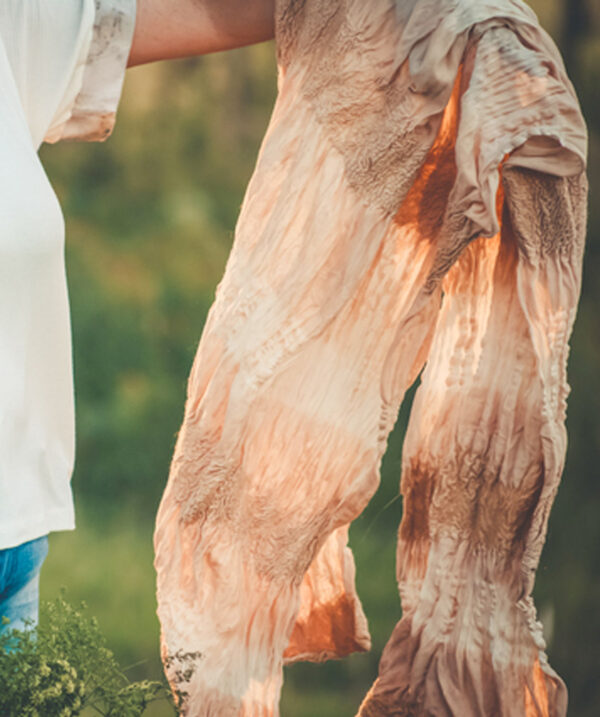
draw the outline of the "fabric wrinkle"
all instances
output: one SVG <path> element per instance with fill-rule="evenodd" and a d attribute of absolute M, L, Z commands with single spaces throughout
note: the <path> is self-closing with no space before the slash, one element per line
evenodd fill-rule
<path fill-rule="evenodd" d="M 551 506 L 560 479 L 565 453 L 566 357 L 579 292 L 585 223 L 587 134 L 576 99 L 558 53 L 531 11 L 518 0 L 413 0 L 406 2 L 345 0 L 279 0 L 275 11 L 280 90 L 238 221 L 233 249 L 203 332 L 189 382 L 185 416 L 157 520 L 155 543 L 163 653 L 200 652 L 184 715 L 277 715 L 283 663 L 336 658 L 371 647 L 367 621 L 354 585 L 355 571 L 347 530 L 377 489 L 380 463 L 405 392 L 423 370 L 402 452 L 403 519 L 398 532 L 397 577 L 403 612 L 382 655 L 379 676 L 360 707 L 358 715 L 565 716 L 567 688 L 548 664 L 531 592 Z"/>

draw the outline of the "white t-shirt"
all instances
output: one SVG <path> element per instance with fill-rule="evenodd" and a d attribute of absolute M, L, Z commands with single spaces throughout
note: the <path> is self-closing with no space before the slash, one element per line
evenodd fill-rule
<path fill-rule="evenodd" d="M 64 223 L 59 204 L 36 154 L 42 142 L 66 138 L 103 139 L 111 132 L 134 27 L 135 0 L 0 0 L 0 549 L 11 547 L 51 532 L 75 527 L 70 482 L 74 459 L 74 411 L 69 310 L 64 263 Z"/>

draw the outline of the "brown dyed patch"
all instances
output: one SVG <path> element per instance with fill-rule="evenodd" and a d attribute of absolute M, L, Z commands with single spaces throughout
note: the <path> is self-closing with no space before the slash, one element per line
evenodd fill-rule
<path fill-rule="evenodd" d="M 418 698 L 410 693 L 410 675 L 412 666 L 419 647 L 420 637 L 412 634 L 412 621 L 410 617 L 405 617 L 396 626 L 384 650 L 379 668 L 379 675 L 363 701 L 358 712 L 358 717 L 423 717 L 424 713 L 419 708 Z"/>
<path fill-rule="evenodd" d="M 503 181 L 509 210 L 520 252 L 529 260 L 534 263 L 543 257 L 559 254 L 570 256 L 580 256 L 583 251 L 587 206 L 588 185 L 585 173 L 572 177 L 558 177 L 545 173 L 518 167 L 507 167 L 503 173 Z"/>
<path fill-rule="evenodd" d="M 522 495 L 517 498 L 517 503 L 513 523 L 513 528 L 514 534 L 512 540 L 513 553 L 520 556 L 525 549 L 528 541 L 531 526 L 535 511 L 539 503 L 544 484 L 544 470 L 542 464 L 537 478 L 530 487 L 529 489 L 524 491 Z"/>
<path fill-rule="evenodd" d="M 336 602 L 329 604 L 314 607 L 305 621 L 297 622 L 292 633 L 289 644 L 284 653 L 284 660 L 291 663 L 294 659 L 318 662 L 335 657 L 340 658 L 355 652 L 365 652 L 365 646 L 356 640 L 355 610 L 352 602 L 348 600 L 347 596 L 343 595 Z"/>
<path fill-rule="evenodd" d="M 428 118 L 414 126 L 408 120 L 422 107 L 423 95 L 415 91 L 408 60 L 398 68 L 390 51 L 399 37 L 399 26 L 394 12 L 382 13 L 379 35 L 389 35 L 390 43 L 386 47 L 373 42 L 369 33 L 359 33 L 351 17 L 353 6 L 327 0 L 315 0 L 309 3 L 298 1 L 289 2 L 277 12 L 277 27 L 279 62 L 284 65 L 302 67 L 300 93 L 311 105 L 316 118 L 325 131 L 328 140 L 344 159 L 346 177 L 349 184 L 359 197 L 393 217 L 416 179 L 439 131 L 445 97 L 439 99 L 439 112 L 436 106 Z M 449 99 L 452 88 L 448 86 L 445 93 Z"/>
<path fill-rule="evenodd" d="M 400 527 L 399 536 L 401 540 L 409 543 L 421 540 L 429 540 L 429 511 L 435 486 L 435 478 L 431 471 L 421 468 L 417 463 L 412 463 L 409 472 L 403 476 L 402 484 L 402 490 L 404 498 L 403 509 L 403 517 Z"/>
<path fill-rule="evenodd" d="M 399 706 L 391 704 L 384 698 L 377 694 L 378 684 L 378 679 L 367 694 L 359 710 L 357 717 L 421 717 L 420 713 L 416 711 L 417 708 L 409 705 Z"/>
<path fill-rule="evenodd" d="M 532 519 L 539 500 L 543 484 L 543 467 L 532 465 L 521 477 L 521 483 L 505 483 L 500 477 L 500 467 L 490 465 L 490 456 L 473 453 L 463 455 L 438 467 L 434 491 L 432 477 L 423 482 L 407 516 L 407 523 L 400 537 L 408 541 L 423 540 L 426 527 L 432 539 L 439 534 L 462 536 L 475 548 L 479 546 L 492 551 L 498 565 L 504 569 L 519 562 L 526 547 Z M 429 510 L 424 506 L 430 501 Z"/>
<path fill-rule="evenodd" d="M 411 469 L 402 477 L 403 511 L 402 520 L 399 527 L 396 565 L 397 579 L 401 585 L 405 579 L 421 579 L 425 576 L 430 545 L 430 511 L 435 488 L 435 475 L 431 470 L 422 468 L 417 462 L 411 462 Z"/>
<path fill-rule="evenodd" d="M 524 477 L 521 486 L 507 485 L 485 473 L 481 474 L 481 483 L 476 500 L 471 506 L 471 519 L 469 523 L 471 530 L 471 537 L 473 544 L 482 545 L 495 551 L 497 555 L 509 563 L 513 563 L 515 559 L 520 559 L 524 551 L 535 508 L 538 503 L 543 484 L 543 473 L 536 471 Z"/>

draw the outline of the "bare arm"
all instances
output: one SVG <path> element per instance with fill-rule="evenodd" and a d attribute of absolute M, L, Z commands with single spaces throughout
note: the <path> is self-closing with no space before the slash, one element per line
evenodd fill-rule
<path fill-rule="evenodd" d="M 133 66 L 158 60 L 209 53 L 243 46 L 271 39 L 274 34 L 274 0 L 137 0 L 137 11 L 136 26 L 128 65 Z"/>

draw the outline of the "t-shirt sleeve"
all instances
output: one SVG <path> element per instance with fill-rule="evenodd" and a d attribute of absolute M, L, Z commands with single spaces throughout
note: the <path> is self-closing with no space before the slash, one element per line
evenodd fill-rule
<path fill-rule="evenodd" d="M 0 32 L 34 142 L 37 147 L 43 141 L 55 142 L 64 139 L 103 140 L 109 135 L 113 126 L 134 29 L 136 0 L 13 0 L 3 0 L 0 4 Z"/>

